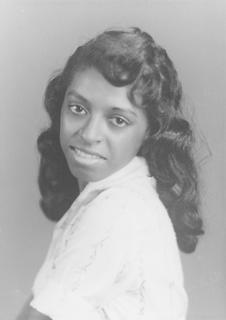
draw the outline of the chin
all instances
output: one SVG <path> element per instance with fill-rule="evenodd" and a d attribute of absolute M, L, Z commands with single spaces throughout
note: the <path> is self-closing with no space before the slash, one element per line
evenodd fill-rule
<path fill-rule="evenodd" d="M 80 170 L 71 170 L 71 174 L 77 179 L 86 183 L 99 181 L 100 180 L 104 179 L 107 175 L 95 173 L 85 172 L 85 170 L 81 172 Z"/>

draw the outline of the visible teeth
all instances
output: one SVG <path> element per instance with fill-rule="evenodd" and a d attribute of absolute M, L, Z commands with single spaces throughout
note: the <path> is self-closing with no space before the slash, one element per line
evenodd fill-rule
<path fill-rule="evenodd" d="M 95 155 L 89 154 L 80 150 L 76 148 L 75 151 L 78 155 L 84 157 L 84 158 L 93 159 L 99 159 L 100 157 Z"/>

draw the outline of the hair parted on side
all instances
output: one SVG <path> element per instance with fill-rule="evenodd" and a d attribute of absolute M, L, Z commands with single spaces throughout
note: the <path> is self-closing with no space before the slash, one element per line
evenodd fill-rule
<path fill-rule="evenodd" d="M 77 71 L 90 67 L 94 67 L 113 85 L 118 87 L 125 86 L 129 87 L 128 97 L 132 103 L 138 107 L 145 108 L 148 118 L 150 131 L 149 136 L 140 150 L 138 155 L 143 156 L 148 163 L 150 174 L 156 178 L 158 195 L 167 209 L 175 230 L 179 248 L 184 252 L 191 252 L 195 250 L 198 238 L 203 233 L 202 226 L 202 221 L 199 215 L 199 199 L 198 176 L 193 156 L 193 148 L 194 138 L 190 124 L 183 115 L 181 99 L 182 91 L 174 65 L 163 48 L 156 44 L 152 37 L 138 28 L 131 28 L 124 30 L 107 30 L 78 48 L 69 58 L 63 70 L 50 81 L 46 89 L 44 103 L 51 120 L 50 127 L 38 137 L 38 149 L 41 155 L 39 174 L 39 185 L 42 198 L 40 202 L 45 215 L 53 220 L 58 220 L 67 210 L 78 195 L 79 190 L 77 181 L 70 172 L 59 143 L 60 118 L 61 108 L 66 90 Z"/>

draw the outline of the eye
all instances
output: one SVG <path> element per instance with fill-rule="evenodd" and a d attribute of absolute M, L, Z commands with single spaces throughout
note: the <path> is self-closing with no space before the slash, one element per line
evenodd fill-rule
<path fill-rule="evenodd" d="M 119 116 L 116 116 L 110 119 L 110 120 L 112 124 L 116 126 L 121 128 L 126 126 L 129 125 L 129 121 Z"/>
<path fill-rule="evenodd" d="M 85 115 L 87 112 L 84 107 L 80 104 L 69 104 L 69 108 L 74 114 L 79 115 Z"/>

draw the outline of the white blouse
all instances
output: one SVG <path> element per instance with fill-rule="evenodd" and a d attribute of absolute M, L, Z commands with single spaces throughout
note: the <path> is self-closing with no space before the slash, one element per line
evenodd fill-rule
<path fill-rule="evenodd" d="M 127 166 L 101 181 L 89 183 L 55 227 L 52 241 L 46 258 L 35 280 L 33 291 L 32 307 L 54 320 L 185 320 L 187 307 L 187 297 L 184 287 L 181 263 L 174 230 L 171 221 L 165 208 L 161 202 L 156 191 L 154 178 L 149 176 L 147 164 L 143 158 L 135 157 Z"/>

